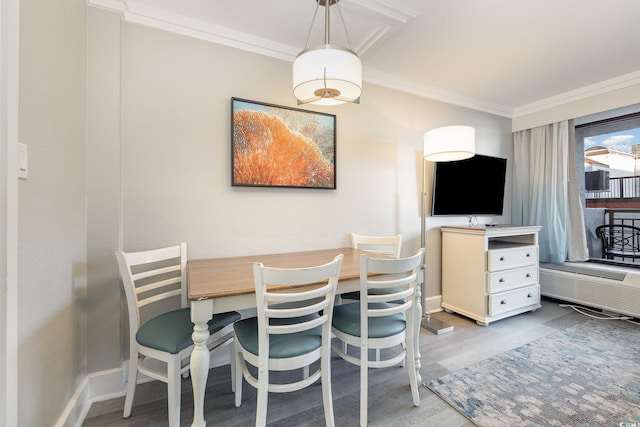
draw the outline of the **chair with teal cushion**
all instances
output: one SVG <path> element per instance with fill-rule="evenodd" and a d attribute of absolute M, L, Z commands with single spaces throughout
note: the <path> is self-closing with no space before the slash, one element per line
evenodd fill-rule
<path fill-rule="evenodd" d="M 402 245 L 402 234 L 392 235 L 362 235 L 351 232 L 351 246 L 354 248 L 364 250 L 371 253 L 387 257 L 398 258 L 400 257 Z M 356 301 L 360 300 L 360 291 L 354 291 L 346 293 L 340 295 L 340 301 L 345 302 L 351 300 Z M 397 291 L 397 289 L 371 289 L 370 293 L 385 293 Z M 380 360 L 380 352 L 376 351 L 376 360 Z M 345 353 L 349 350 L 345 342 L 343 349 Z M 396 303 L 402 303 L 401 300 Z"/>
<path fill-rule="evenodd" d="M 129 361 L 129 371 L 123 417 L 128 418 L 131 414 L 137 380 L 138 372 L 168 384 L 168 414 L 170 426 L 180 426 L 181 374 L 186 376 L 189 368 L 189 357 L 193 348 L 192 334 L 193 328 L 187 303 L 186 264 L 186 243 L 175 246 L 139 252 L 129 252 L 117 251 L 116 256 L 125 292 L 130 326 Z M 236 311 L 215 315 L 209 322 L 210 338 L 207 345 L 211 351 L 227 348 L 232 340 L 232 323 L 242 317 Z M 153 360 L 164 362 L 166 370 L 162 366 Z"/>
<path fill-rule="evenodd" d="M 257 316 L 241 320 L 234 324 L 234 340 L 232 346 L 235 357 L 235 403 L 238 408 L 242 400 L 242 379 L 257 389 L 256 426 L 266 426 L 268 393 L 273 392 L 281 393 L 297 391 L 314 384 L 317 380 L 321 380 L 326 426 L 334 426 L 330 371 L 331 341 L 331 322 L 337 283 L 343 255 L 339 255 L 325 265 L 301 268 L 278 268 L 266 267 L 261 263 L 254 263 L 253 268 L 256 296 Z M 273 371 L 292 371 L 291 382 L 272 382 L 269 375 Z M 320 359 L 316 371 L 309 374 L 309 366 Z M 257 376 L 249 367 L 257 367 Z"/>
<path fill-rule="evenodd" d="M 415 308 L 416 289 L 420 287 L 422 282 L 421 268 L 424 261 L 424 249 L 420 249 L 415 255 L 406 258 L 390 259 L 377 258 L 361 255 L 360 262 L 360 301 L 335 306 L 331 329 L 337 339 L 333 346 L 333 350 L 346 361 L 360 366 L 360 426 L 367 426 L 368 400 L 368 369 L 402 366 L 406 358 L 408 366 L 409 379 L 414 405 L 419 406 L 420 402 L 415 361 L 416 351 L 413 336 L 417 327 Z M 381 349 L 390 349 L 389 353 L 369 361 L 369 350 L 375 350 L 378 355 Z M 354 355 L 347 353 L 345 344 L 358 347 L 359 351 Z M 395 290 L 383 293 L 374 292 L 380 289 Z"/>

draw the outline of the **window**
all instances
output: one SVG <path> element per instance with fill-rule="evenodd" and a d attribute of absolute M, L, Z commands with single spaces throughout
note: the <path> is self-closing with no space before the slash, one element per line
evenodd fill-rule
<path fill-rule="evenodd" d="M 616 224 L 631 225 L 640 228 L 640 111 L 605 119 L 592 121 L 576 125 L 575 129 L 578 164 L 578 175 L 584 178 L 580 184 L 583 196 L 584 212 L 590 258 L 595 261 L 620 264 L 630 264 L 640 266 L 640 258 L 615 256 L 603 253 L 603 243 L 596 234 L 596 227 L 606 224 Z M 640 246 L 640 234 L 636 236 L 622 236 L 628 246 Z"/>

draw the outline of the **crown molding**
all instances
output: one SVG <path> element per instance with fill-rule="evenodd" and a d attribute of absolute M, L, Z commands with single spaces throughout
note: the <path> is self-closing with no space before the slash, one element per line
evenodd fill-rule
<path fill-rule="evenodd" d="M 140 5 L 124 0 L 88 0 L 88 5 L 120 13 L 125 21 L 139 24 L 259 54 L 290 62 L 294 61 L 299 51 L 297 47 L 276 43 L 272 41 L 193 19 L 165 12 L 156 8 Z M 486 105 L 479 101 L 435 87 L 428 86 L 392 75 L 364 68 L 363 73 L 363 80 L 370 83 L 419 96 L 490 113 L 510 118 L 511 111 L 505 107 Z M 375 14 L 378 18 L 383 17 L 384 23 L 380 24 L 357 50 L 361 53 L 388 36 L 393 32 L 393 23 L 404 23 L 416 16 L 413 12 L 390 6 L 388 2 L 356 0 L 351 0 L 344 8 L 354 13 L 362 13 Z"/>
<path fill-rule="evenodd" d="M 395 75 L 390 74 L 367 68 L 363 69 L 363 80 L 373 84 L 408 93 L 418 96 L 444 102 L 463 107 L 504 117 L 511 118 L 512 109 L 508 107 L 496 104 L 488 104 L 482 101 L 468 97 L 464 95 L 437 87 L 426 85 L 407 79 L 402 79 Z"/>
<path fill-rule="evenodd" d="M 300 49 L 296 47 L 274 42 L 269 40 L 190 18 L 167 12 L 157 8 L 141 5 L 123 0 L 88 0 L 88 5 L 120 13 L 123 19 L 127 22 L 135 23 L 223 45 L 287 61 L 293 62 Z"/>
<path fill-rule="evenodd" d="M 299 47 L 278 43 L 273 41 L 187 17 L 170 13 L 129 0 L 87 0 L 88 5 L 120 13 L 125 21 L 139 24 L 227 46 L 286 61 L 293 62 L 300 51 Z M 620 89 L 640 84 L 640 71 L 635 72 L 521 106 L 515 108 L 496 104 L 491 104 L 440 88 L 427 85 L 364 67 L 362 81 L 426 98 L 440 101 L 512 119 L 520 117 Z M 343 0 L 342 8 L 350 13 L 369 17 L 377 23 L 369 34 L 355 49 L 360 55 L 383 40 L 389 37 L 401 26 L 415 17 L 415 12 L 405 9 L 388 1 L 376 0 Z"/>
<path fill-rule="evenodd" d="M 513 112 L 513 118 L 517 118 L 574 102 L 604 94 L 610 92 L 634 86 L 640 85 L 640 71 L 633 72 L 594 84 L 586 86 L 551 97 L 547 98 L 515 108 Z"/>

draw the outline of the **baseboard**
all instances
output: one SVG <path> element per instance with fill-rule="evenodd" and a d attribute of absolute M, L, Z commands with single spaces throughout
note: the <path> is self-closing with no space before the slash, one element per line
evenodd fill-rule
<path fill-rule="evenodd" d="M 90 409 L 91 405 L 90 393 L 89 378 L 85 377 L 81 382 L 66 406 L 60 417 L 54 425 L 56 427 L 81 427 Z"/>
<path fill-rule="evenodd" d="M 81 427 L 85 420 L 90 410 L 93 403 L 100 402 L 123 397 L 125 394 L 126 380 L 128 372 L 128 362 L 124 362 L 121 367 L 90 373 L 83 379 L 71 398 L 60 417 L 54 425 L 56 427 Z M 229 364 L 228 352 L 221 352 L 214 355 L 214 359 L 211 362 L 211 367 L 217 367 Z M 155 380 L 140 374 L 138 380 L 138 384 L 150 382 Z"/>
<path fill-rule="evenodd" d="M 121 367 L 92 373 L 88 375 L 90 387 L 90 396 L 91 402 L 98 402 L 112 399 L 124 396 L 125 392 L 126 381 L 128 370 L 128 362 L 124 362 Z M 138 384 L 150 381 L 151 379 L 141 374 L 138 380 Z"/>
<path fill-rule="evenodd" d="M 427 298 L 426 297 L 425 303 L 425 307 L 423 307 L 423 311 L 430 314 L 433 313 L 438 312 L 443 310 L 441 306 L 442 298 L 441 294 L 436 296 Z"/>

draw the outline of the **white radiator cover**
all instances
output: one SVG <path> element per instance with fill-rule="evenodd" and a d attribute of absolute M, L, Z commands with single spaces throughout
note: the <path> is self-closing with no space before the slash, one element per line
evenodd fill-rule
<path fill-rule="evenodd" d="M 627 272 L 619 279 L 566 271 L 544 268 L 540 268 L 540 286 L 542 295 L 562 300 L 638 318 L 640 318 L 640 272 Z"/>

